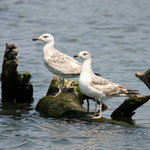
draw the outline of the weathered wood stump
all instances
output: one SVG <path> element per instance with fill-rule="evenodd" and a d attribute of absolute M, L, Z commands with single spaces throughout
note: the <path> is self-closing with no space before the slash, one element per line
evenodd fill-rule
<path fill-rule="evenodd" d="M 12 44 L 6 43 L 6 49 L 4 54 L 4 58 L 2 67 L 2 71 L 1 78 L 2 82 L 1 86 L 2 90 L 2 101 L 5 102 L 32 102 L 33 100 L 33 87 L 30 81 L 29 81 L 31 77 L 31 74 L 27 72 L 23 76 L 22 78 L 21 74 L 17 71 L 18 61 L 18 56 L 17 58 L 18 52 L 18 48 L 16 45 Z"/>
<path fill-rule="evenodd" d="M 146 85 L 150 90 L 150 68 L 143 73 L 136 72 L 135 76 L 137 77 L 146 84 Z"/>
<path fill-rule="evenodd" d="M 114 111 L 111 115 L 112 119 L 123 118 L 130 118 L 135 114 L 135 110 L 141 106 L 145 103 L 150 99 L 150 95 L 146 96 L 135 96 L 128 98 L 116 109 Z"/>

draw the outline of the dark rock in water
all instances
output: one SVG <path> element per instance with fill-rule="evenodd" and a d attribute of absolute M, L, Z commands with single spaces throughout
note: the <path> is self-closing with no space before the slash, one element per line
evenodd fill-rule
<path fill-rule="evenodd" d="M 67 80 L 65 78 L 64 83 L 64 92 L 55 97 L 53 96 L 57 94 L 59 85 L 59 78 L 55 76 L 51 82 L 51 83 L 47 93 L 46 96 L 39 100 L 39 101 L 36 107 L 36 110 L 43 114 L 44 116 L 58 118 L 66 117 L 67 118 L 79 118 L 86 115 L 87 114 L 87 110 L 81 105 L 84 103 L 83 99 L 83 95 L 80 90 L 77 81 Z"/>
<path fill-rule="evenodd" d="M 90 98 L 85 96 L 81 91 L 79 87 L 79 85 L 77 81 L 74 81 L 65 79 L 64 82 L 64 86 L 63 93 L 62 93 L 55 97 L 53 96 L 57 94 L 59 85 L 59 78 L 55 76 L 51 82 L 51 83 L 47 93 L 46 96 L 39 100 L 38 104 L 37 105 L 36 110 L 48 117 L 60 118 L 64 117 L 71 118 L 80 118 L 87 115 L 87 114 L 91 114 L 83 107 L 84 100 L 88 98 L 89 100 Z M 104 111 L 107 107 L 104 103 L 102 107 Z M 93 100 L 95 101 L 94 98 Z"/>
<path fill-rule="evenodd" d="M 23 76 L 22 78 L 21 74 L 17 71 L 18 61 L 18 56 L 17 58 L 18 53 L 18 49 L 16 45 L 12 44 L 6 43 L 6 48 L 3 61 L 1 78 L 2 82 L 1 89 L 2 87 L 2 101 L 5 102 L 32 102 L 33 100 L 33 87 L 30 81 L 29 81 L 31 77 L 31 74 L 27 72 Z"/>
<path fill-rule="evenodd" d="M 39 100 L 39 101 L 36 107 L 36 110 L 43 114 L 44 116 L 58 118 L 66 117 L 67 118 L 80 118 L 86 115 L 87 114 L 87 110 L 86 109 L 82 107 L 81 103 L 79 103 L 79 102 L 75 96 L 69 93 L 62 93 L 55 97 L 51 96 L 53 95 L 46 96 Z"/>

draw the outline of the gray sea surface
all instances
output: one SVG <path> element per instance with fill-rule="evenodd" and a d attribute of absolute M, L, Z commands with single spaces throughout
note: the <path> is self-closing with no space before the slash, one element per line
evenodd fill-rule
<path fill-rule="evenodd" d="M 92 56 L 92 65 L 94 72 L 100 73 L 104 77 L 112 81 L 123 85 L 129 89 L 139 89 L 141 95 L 149 95 L 149 90 L 144 84 L 135 77 L 135 72 L 143 72 L 150 67 L 150 0 L 60 0 L 0 0 L 0 67 L 2 66 L 4 51 L 6 42 L 16 44 L 19 48 L 19 65 L 18 69 L 22 74 L 25 72 L 31 72 L 32 76 L 31 80 L 34 86 L 34 101 L 30 106 L 22 107 L 22 105 L 8 104 L 0 103 L 0 150 L 36 150 L 40 149 L 47 150 L 100 150 L 150 150 L 150 102 L 148 102 L 138 109 L 132 119 L 139 128 L 127 127 L 101 123 L 101 124 L 96 123 L 81 122 L 78 120 L 62 120 L 51 118 L 46 118 L 42 117 L 35 111 L 35 107 L 40 98 L 46 95 L 50 82 L 54 75 L 47 70 L 43 63 L 43 43 L 39 42 L 33 42 L 31 38 L 39 36 L 44 33 L 51 33 L 55 39 L 55 47 L 65 53 L 71 56 L 83 50 L 89 51 Z M 107 111 L 103 112 L 103 117 L 110 118 L 110 114 L 123 102 L 125 98 L 114 98 L 104 102 L 109 107 Z M 94 109 L 94 104 L 91 100 L 90 109 Z"/>

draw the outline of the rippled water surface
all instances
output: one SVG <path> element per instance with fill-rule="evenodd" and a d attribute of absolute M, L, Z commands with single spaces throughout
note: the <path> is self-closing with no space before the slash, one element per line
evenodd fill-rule
<path fill-rule="evenodd" d="M 145 85 L 134 76 L 135 72 L 144 72 L 150 65 L 150 4 L 150 0 L 87 0 L 83 1 L 79 0 L 0 0 L 0 68 L 1 66 L 6 42 L 15 43 L 19 48 L 19 65 L 18 70 L 22 73 L 28 71 L 32 73 L 32 82 L 34 86 L 34 103 L 29 106 L 16 105 L 12 104 L 0 104 L 0 149 L 4 150 L 14 149 L 18 150 L 41 149 L 47 150 L 52 149 L 72 150 L 83 149 L 98 149 L 106 150 L 110 149 L 115 150 L 124 150 L 128 149 L 132 150 L 148 150 L 150 146 L 150 102 L 148 102 L 136 111 L 132 121 L 141 128 L 125 127 L 107 124 L 99 124 L 83 122 L 76 120 L 71 121 L 40 117 L 38 113 L 34 110 L 39 99 L 45 96 L 50 82 L 53 76 L 43 65 L 42 52 L 43 43 L 37 42 L 33 42 L 31 39 L 45 33 L 50 33 L 54 35 L 55 39 L 55 47 L 68 55 L 72 56 L 82 50 L 88 50 L 92 55 L 92 62 L 93 70 L 99 73 L 106 78 L 123 85 L 130 89 L 139 89 L 142 95 L 148 95 L 149 91 Z M 124 98 L 116 98 L 106 101 L 109 109 L 103 113 L 103 117 L 110 118 L 110 115 L 115 108 L 121 104 Z M 95 107 L 91 102 L 91 109 Z"/>

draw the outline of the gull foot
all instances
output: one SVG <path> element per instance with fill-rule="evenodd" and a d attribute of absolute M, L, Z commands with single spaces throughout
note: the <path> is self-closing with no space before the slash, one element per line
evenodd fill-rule
<path fill-rule="evenodd" d="M 102 117 L 100 116 L 96 116 L 92 117 L 92 119 L 100 119 Z"/>
<path fill-rule="evenodd" d="M 58 96 L 61 92 L 58 92 L 57 94 L 52 97 L 54 97 Z"/>

